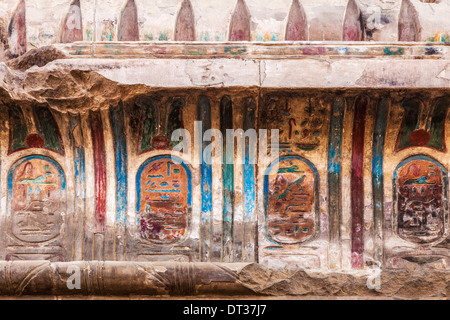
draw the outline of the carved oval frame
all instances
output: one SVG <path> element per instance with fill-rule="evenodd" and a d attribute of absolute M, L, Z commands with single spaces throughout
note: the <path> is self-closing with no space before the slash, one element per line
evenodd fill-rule
<path fill-rule="evenodd" d="M 263 191 L 264 197 L 264 218 L 265 216 L 264 231 L 265 235 L 268 240 L 278 245 L 289 245 L 296 244 L 300 245 L 304 243 L 310 242 L 317 238 L 319 234 L 320 230 L 320 219 L 319 196 L 320 177 L 316 168 L 313 163 L 306 159 L 300 156 L 294 155 L 287 156 L 283 156 L 279 158 L 270 164 L 267 168 L 265 172 L 264 179 L 264 187 Z M 289 160 L 291 159 L 297 160 L 301 161 L 310 167 L 314 175 L 314 200 L 313 204 L 314 216 L 314 231 L 312 235 L 308 238 L 304 240 L 289 242 L 280 242 L 275 240 L 270 237 L 268 230 L 268 204 L 269 206 L 268 200 L 269 176 L 274 166 L 282 161 Z"/>

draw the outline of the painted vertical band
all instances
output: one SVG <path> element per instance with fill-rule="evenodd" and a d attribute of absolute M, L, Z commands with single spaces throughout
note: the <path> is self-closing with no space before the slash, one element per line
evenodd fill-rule
<path fill-rule="evenodd" d="M 105 144 L 103 130 L 103 126 L 100 111 L 90 111 L 90 121 L 92 138 L 94 157 L 94 163 L 95 195 L 95 228 L 97 232 L 104 232 L 106 213 L 106 161 Z"/>
<path fill-rule="evenodd" d="M 212 168 L 211 163 L 207 163 L 205 160 L 205 156 L 204 151 L 207 146 L 207 142 L 202 141 L 201 158 L 201 228 L 200 236 L 201 240 L 201 253 L 200 251 L 201 261 L 209 261 L 211 257 L 210 251 L 211 249 L 212 221 L 211 213 L 212 211 Z M 202 125 L 202 137 L 205 132 L 211 128 L 211 110 L 209 98 L 203 95 L 199 97 L 198 104 L 198 118 Z"/>
<path fill-rule="evenodd" d="M 114 145 L 115 162 L 116 184 L 116 222 L 126 222 L 127 202 L 128 183 L 127 182 L 127 148 L 125 131 L 124 120 L 124 111 L 122 102 L 120 102 L 116 107 L 110 106 L 110 115 L 112 130 Z"/>
<path fill-rule="evenodd" d="M 340 266 L 340 262 L 336 261 L 340 256 L 337 248 L 340 248 L 341 234 L 340 228 L 341 224 L 341 210 L 342 206 L 341 193 L 341 168 L 343 122 L 345 107 L 344 98 L 338 97 L 333 104 L 332 108 L 330 126 L 329 146 L 328 157 L 328 193 L 329 215 L 329 238 L 331 251 L 330 258 L 330 267 L 335 268 Z"/>
<path fill-rule="evenodd" d="M 69 122 L 70 128 L 69 133 L 73 152 L 74 162 L 75 197 L 74 210 L 75 208 L 76 233 L 74 239 L 77 237 L 84 237 L 85 224 L 84 215 L 86 207 L 85 205 L 86 193 L 85 166 L 85 157 L 84 140 L 81 125 L 81 118 L 79 114 L 75 115 L 70 115 Z M 76 241 L 73 256 L 73 260 L 82 260 L 84 253 L 82 244 L 81 247 L 77 247 Z"/>
<path fill-rule="evenodd" d="M 385 136 L 389 106 L 387 98 L 382 98 L 377 107 L 375 124 L 373 136 L 372 167 L 372 178 L 373 200 L 374 249 L 374 260 L 382 265 L 383 261 L 383 236 L 382 232 L 384 216 L 383 212 L 384 210 L 384 194 L 383 171 L 383 158 L 385 142 Z"/>
<path fill-rule="evenodd" d="M 352 159 L 351 184 L 351 205 L 352 227 L 352 245 L 351 250 L 352 268 L 361 268 L 363 265 L 363 256 L 364 246 L 363 242 L 364 208 L 364 189 L 363 176 L 364 154 L 364 144 L 365 122 L 366 113 L 368 101 L 367 97 L 358 97 L 355 103 L 355 107 L 353 127 Z"/>
<path fill-rule="evenodd" d="M 220 106 L 220 127 L 223 138 L 223 163 L 222 167 L 223 193 L 223 228 L 222 251 L 222 259 L 226 262 L 232 262 L 233 238 L 234 205 L 234 162 L 232 157 L 227 158 L 227 152 L 226 148 L 227 144 L 227 140 L 226 129 L 233 129 L 233 114 L 232 101 L 229 96 L 224 96 L 221 101 Z M 231 159 L 232 163 L 229 162 Z"/>
<path fill-rule="evenodd" d="M 245 152 L 243 168 L 244 207 L 244 240 L 243 261 L 254 261 L 255 257 L 255 246 L 254 239 L 256 218 L 255 213 L 255 202 L 256 192 L 255 187 L 256 183 L 255 178 L 255 167 L 256 159 L 252 158 L 256 156 L 256 141 L 251 141 L 250 136 L 246 142 L 245 140 Z M 255 126 L 256 102 L 252 99 L 247 101 L 245 106 L 244 123 L 244 131 L 250 130 L 254 130 Z"/>

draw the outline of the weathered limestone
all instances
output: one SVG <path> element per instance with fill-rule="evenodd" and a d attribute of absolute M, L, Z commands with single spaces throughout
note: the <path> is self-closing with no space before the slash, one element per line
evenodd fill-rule
<path fill-rule="evenodd" d="M 126 297 L 153 296 L 159 297 L 194 296 L 213 298 L 222 295 L 229 297 L 243 296 L 254 297 L 289 296 L 305 297 L 303 296 L 353 298 L 357 297 L 395 299 L 440 299 L 448 297 L 449 278 L 448 273 L 440 272 L 425 273 L 421 271 L 407 272 L 381 272 L 380 289 L 371 290 L 366 286 L 371 273 L 363 275 L 338 273 L 320 274 L 303 270 L 287 271 L 271 270 L 257 264 L 170 263 L 166 262 L 153 263 L 143 262 L 74 262 L 66 263 L 42 261 L 21 262 L 0 262 L 0 296 L 24 297 L 49 295 L 63 297 L 104 296 Z M 74 275 L 79 275 L 79 280 L 75 280 Z M 79 283 L 79 288 L 74 287 Z"/>
<path fill-rule="evenodd" d="M 351 0 L 203 1 L 197 0 L 135 1 L 1 1 L 0 5 L 0 178 L 0 295 L 105 296 L 291 296 L 448 299 L 450 254 L 449 185 L 449 153 L 450 55 L 448 43 L 448 2 Z M 269 134 L 269 138 L 240 145 L 231 152 L 225 164 L 217 145 L 228 147 L 227 129 Z M 70 289 L 66 281 L 79 269 L 81 289 Z M 249 156 L 254 147 L 265 156 L 252 163 Z M 191 139 L 172 136 L 185 128 Z M 198 134 L 214 136 L 214 143 L 199 139 Z M 278 148 L 278 158 L 266 156 Z"/>
<path fill-rule="evenodd" d="M 127 1 L 104 0 L 100 1 L 86 0 L 79 2 L 60 0 L 41 0 L 25 2 L 26 22 L 26 35 L 27 49 L 55 44 L 60 42 L 85 41 L 119 41 L 123 40 L 158 41 L 188 40 L 203 41 L 226 41 L 230 39 L 230 28 L 231 18 L 238 2 L 234 1 L 191 1 L 188 17 L 195 24 L 189 27 L 189 37 L 177 38 L 175 29 L 183 1 L 179 0 L 167 1 L 162 6 L 158 0 L 135 0 L 126 5 Z M 448 25 L 447 18 L 450 8 L 448 1 L 426 2 L 419 0 L 391 1 L 369 0 L 336 0 L 332 1 L 302 0 L 299 3 L 303 12 L 302 18 L 306 27 L 304 40 L 315 41 L 339 41 L 344 39 L 342 25 L 360 19 L 362 29 L 361 39 L 390 42 L 399 40 L 399 26 L 405 23 L 405 19 L 416 25 L 417 37 L 410 41 L 432 41 L 441 42 L 448 41 Z M 250 41 L 267 42 L 286 40 L 286 30 L 293 0 L 274 0 L 269 2 L 258 0 L 246 0 L 244 3 L 250 17 L 248 36 Z M 9 22 L 12 18 L 17 4 L 17 0 L 4 0 L 0 5 L 0 17 L 6 22 L 2 32 L 7 31 Z M 122 37 L 122 26 L 132 31 L 130 36 Z M 123 15 L 132 18 L 129 25 Z M 357 17 L 349 13 L 353 10 L 357 13 Z M 408 14 L 403 19 L 402 12 Z"/>

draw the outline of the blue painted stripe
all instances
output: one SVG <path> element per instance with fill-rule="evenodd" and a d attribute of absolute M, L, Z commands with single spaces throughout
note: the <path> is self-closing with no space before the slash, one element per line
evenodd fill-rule
<path fill-rule="evenodd" d="M 244 189 L 244 210 L 245 208 L 244 221 L 246 222 L 251 221 L 253 217 L 255 208 L 255 170 L 254 165 L 249 163 L 247 154 L 244 161 L 243 170 L 243 175 L 244 181 L 243 185 Z M 247 152 L 248 155 L 248 149 Z"/>
<path fill-rule="evenodd" d="M 248 222 L 256 220 L 255 213 L 256 191 L 255 187 L 256 183 L 255 178 L 255 165 L 256 159 L 250 159 L 250 154 L 257 155 L 254 149 L 252 153 L 250 149 L 251 148 L 257 149 L 254 145 L 250 146 L 250 143 L 245 142 L 245 152 L 243 168 L 243 177 L 244 199 L 244 222 Z M 253 99 L 246 103 L 245 113 L 244 118 L 244 131 L 250 130 L 255 128 L 256 116 L 255 118 L 256 108 L 256 104 Z"/>
<path fill-rule="evenodd" d="M 116 221 L 126 223 L 127 201 L 128 184 L 127 177 L 127 148 L 125 131 L 124 120 L 124 111 L 122 102 L 121 102 L 115 107 L 110 107 L 110 115 L 112 131 L 114 142 L 115 165 L 116 181 Z"/>
<path fill-rule="evenodd" d="M 256 188 L 255 167 L 256 159 L 251 159 L 250 155 L 256 156 L 256 143 L 251 145 L 252 141 L 248 138 L 249 142 L 245 141 L 245 151 L 243 167 L 244 218 L 244 231 L 242 247 L 242 261 L 246 262 L 251 261 L 255 261 L 255 257 L 257 259 L 256 251 L 257 245 L 255 239 L 257 231 L 255 206 L 256 200 Z M 245 107 L 244 121 L 243 125 L 245 132 L 252 130 L 254 130 L 256 122 L 256 105 L 255 100 L 251 99 L 246 102 Z"/>
<path fill-rule="evenodd" d="M 74 155 L 75 175 L 76 197 L 79 199 L 85 199 L 85 187 L 84 189 L 85 181 L 85 155 L 84 148 L 82 147 L 77 147 L 75 150 Z"/>
<path fill-rule="evenodd" d="M 329 241 L 335 245 L 339 245 L 341 238 L 341 234 L 340 230 L 341 226 L 341 171 L 342 149 L 342 143 L 343 123 L 345 108 L 345 100 L 341 97 L 337 97 L 332 106 L 331 115 L 329 140 L 328 163 L 328 194 L 329 216 Z"/>
<path fill-rule="evenodd" d="M 422 155 L 415 155 L 407 158 L 402 161 L 397 167 L 394 173 L 394 182 L 397 178 L 398 172 L 398 170 L 406 164 L 412 161 L 417 160 L 422 160 L 429 161 L 433 163 L 437 166 L 438 166 L 441 171 L 442 175 L 442 178 L 444 182 L 447 178 L 447 171 L 445 167 L 440 163 L 436 160 L 428 156 Z M 443 182 L 444 188 L 446 188 L 446 184 L 444 183 Z"/>
<path fill-rule="evenodd" d="M 202 195 L 201 208 L 202 214 L 209 214 L 211 213 L 212 209 L 212 165 L 205 162 L 204 151 L 207 146 L 208 146 L 208 142 L 203 141 L 202 147 L 201 162 L 201 189 Z M 211 110 L 210 105 L 209 98 L 205 96 L 200 96 L 198 104 L 198 117 L 201 122 L 202 120 L 202 134 L 204 135 L 205 132 L 211 128 Z M 202 220 L 206 217 L 203 215 L 202 216 Z M 212 155 L 208 155 L 209 157 Z"/>

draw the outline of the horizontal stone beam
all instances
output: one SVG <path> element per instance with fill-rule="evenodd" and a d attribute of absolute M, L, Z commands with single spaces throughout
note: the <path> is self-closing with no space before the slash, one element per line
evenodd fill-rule
<path fill-rule="evenodd" d="M 114 295 L 118 296 L 127 295 L 150 295 L 154 296 L 175 295 L 202 295 L 218 293 L 224 295 L 245 295 L 256 294 L 239 280 L 239 273 L 246 264 L 230 264 L 226 266 L 222 264 L 162 262 L 158 263 L 138 262 L 89 261 L 83 262 L 62 262 L 54 263 L 47 261 L 16 261 L 12 262 L 0 261 L 0 296 L 45 295 L 86 295 L 101 296 Z"/>
<path fill-rule="evenodd" d="M 140 84 L 156 88 L 247 87 L 276 88 L 326 88 L 330 89 L 343 88 L 397 89 L 408 88 L 447 88 L 450 84 L 450 59 L 425 59 L 421 60 L 413 59 L 348 59 L 314 58 L 297 60 L 293 59 L 278 60 L 268 59 L 259 61 L 254 59 L 217 59 L 205 60 L 193 59 L 128 59 L 124 60 L 116 59 L 70 59 L 58 60 L 48 66 L 49 68 L 60 67 L 97 72 L 106 78 L 123 85 L 136 85 Z"/>
<path fill-rule="evenodd" d="M 414 298 L 423 298 L 444 299 L 449 296 L 450 278 L 448 272 L 435 270 L 423 271 L 391 271 L 369 270 L 343 273 L 312 272 L 299 269 L 293 270 L 270 269 L 259 264 L 229 263 L 148 262 L 84 261 L 62 262 L 36 261 L 16 261 L 12 262 L 0 261 L 0 298 L 12 297 L 55 296 L 63 297 L 90 296 L 132 296 L 165 297 L 187 296 L 208 297 L 223 297 L 243 296 L 260 298 L 272 296 L 333 297 L 363 297 L 399 299 Z"/>

